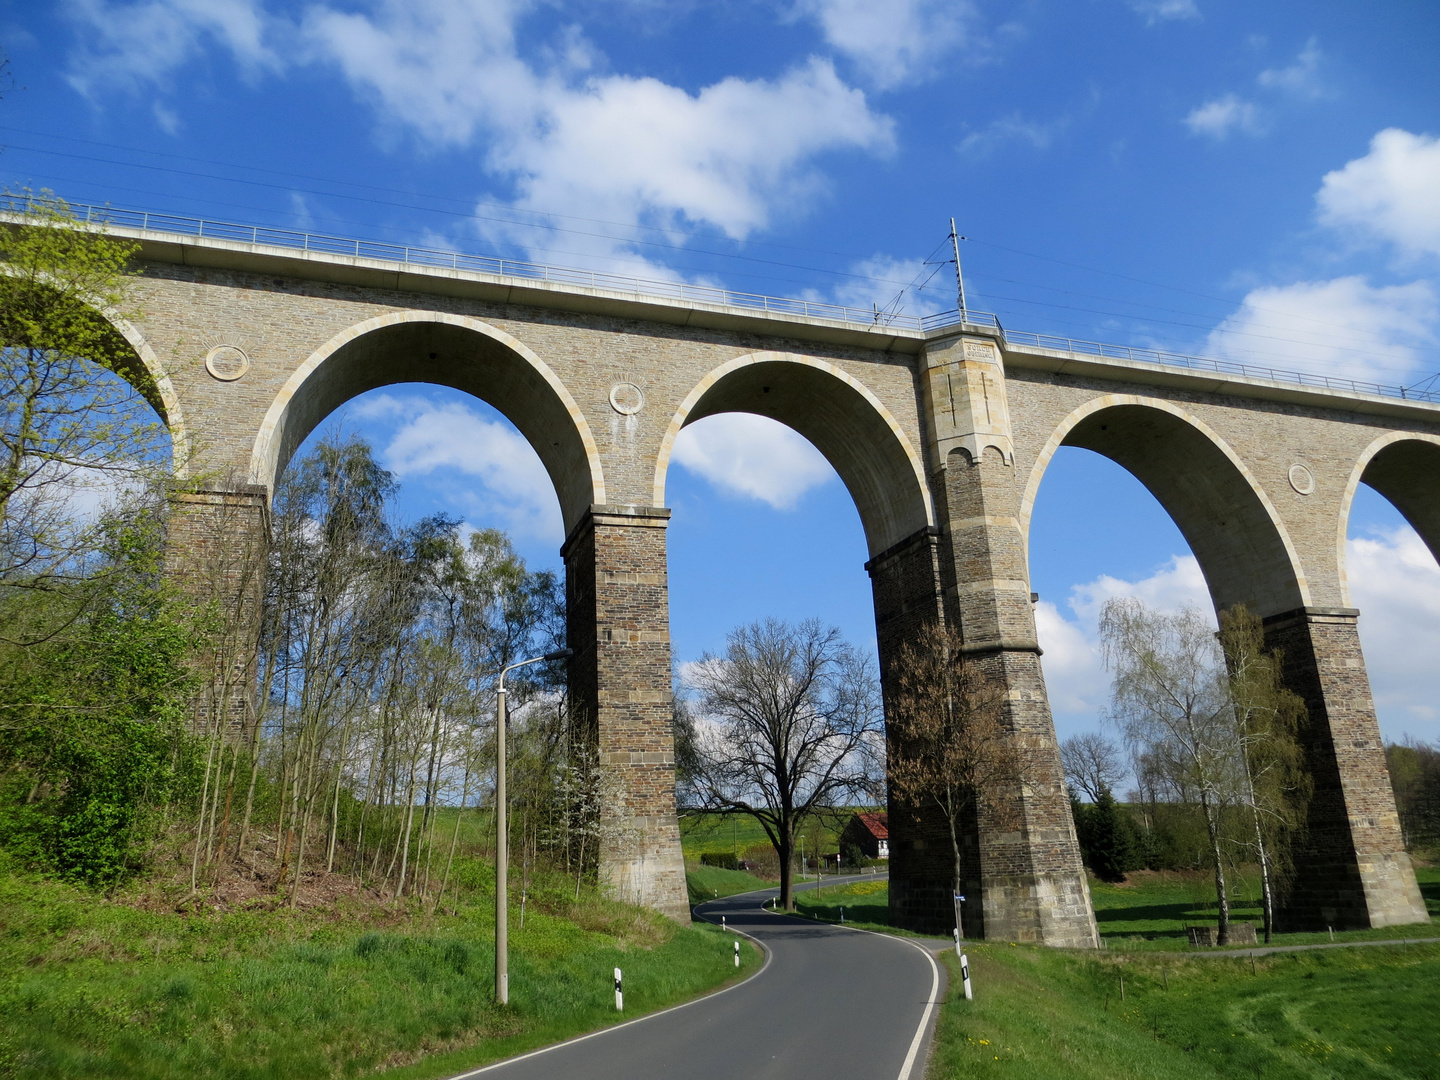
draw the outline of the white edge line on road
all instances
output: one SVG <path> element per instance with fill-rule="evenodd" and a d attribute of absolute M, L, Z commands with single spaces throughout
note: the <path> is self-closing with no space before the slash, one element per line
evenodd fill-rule
<path fill-rule="evenodd" d="M 558 1049 L 617 1031 L 715 998 L 727 992 L 750 984 L 767 970 L 773 956 L 772 951 L 755 937 L 728 926 L 726 929 L 750 940 L 763 952 L 765 959 L 760 969 L 741 981 L 705 995 L 631 1020 L 595 1031 L 453 1076 L 448 1080 L 463 1080 L 526 1060 Z M 706 918 L 707 925 L 716 925 Z M 906 1074 L 902 1074 L 901 1080 L 905 1080 Z"/>
<path fill-rule="evenodd" d="M 927 999 L 927 1003 L 897 1080 L 909 1080 L 932 1013 L 936 1004 L 939 988 L 939 969 L 931 952 L 917 942 L 898 936 L 835 923 L 820 923 L 835 928 L 889 939 L 911 946 L 923 954 L 932 969 L 932 987 Z M 779 917 L 801 919 L 796 913 L 772 911 L 764 908 L 762 903 L 760 910 Z M 804 919 L 804 925 L 817 925 L 814 921 Z"/>

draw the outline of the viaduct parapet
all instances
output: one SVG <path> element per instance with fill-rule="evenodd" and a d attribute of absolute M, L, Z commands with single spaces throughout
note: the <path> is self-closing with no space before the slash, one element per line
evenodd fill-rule
<path fill-rule="evenodd" d="M 1062 444 L 1103 453 L 1136 476 L 1173 517 L 1202 567 L 1217 609 L 1241 603 L 1263 616 L 1269 638 L 1284 649 L 1287 679 L 1310 706 L 1305 748 L 1316 794 L 1283 915 L 1287 926 L 1381 926 L 1427 919 L 1403 845 L 1344 569 L 1349 502 L 1362 479 L 1385 495 L 1440 554 L 1440 405 L 1029 345 L 983 321 L 900 328 L 447 268 L 138 229 L 111 229 L 142 243 L 137 322 L 120 326 L 155 377 L 157 408 L 205 474 L 235 477 L 233 497 L 187 502 L 185 522 L 232 502 L 253 508 L 232 518 L 263 529 L 265 497 L 302 441 L 329 413 L 360 393 L 398 382 L 438 383 L 481 397 L 509 418 L 535 449 L 553 481 L 564 519 L 573 698 L 593 721 L 594 746 L 621 793 L 601 874 L 620 894 L 688 920 L 674 790 L 665 502 L 670 449 L 683 425 L 722 411 L 753 412 L 790 425 L 831 461 L 857 505 L 868 544 L 882 669 L 903 643 L 945 622 L 959 626 L 968 653 L 1008 690 L 1008 732 L 1036 761 L 1004 832 L 978 819 L 965 845 L 967 924 L 994 938 L 1088 947 L 1099 941 L 1057 754 L 1030 589 L 1026 540 L 1033 503 L 1050 458 Z M 891 909 L 899 925 L 944 932 L 950 913 L 950 845 L 941 823 L 892 812 Z M 255 540 L 236 525 L 236 551 Z"/>

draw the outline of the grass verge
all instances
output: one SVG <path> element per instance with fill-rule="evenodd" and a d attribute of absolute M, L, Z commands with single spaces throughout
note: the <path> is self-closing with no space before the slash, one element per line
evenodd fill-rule
<path fill-rule="evenodd" d="M 687 887 L 691 906 L 722 897 L 744 893 L 773 886 L 776 882 L 764 879 L 744 871 L 729 870 L 717 867 L 702 866 L 686 871 Z"/>
<path fill-rule="evenodd" d="M 845 885 L 824 885 L 817 896 L 815 889 L 795 893 L 797 913 L 829 922 L 840 922 L 843 908 L 845 924 L 865 929 L 875 929 L 891 932 L 888 920 L 888 881 L 884 880 L 856 881 Z"/>
<path fill-rule="evenodd" d="M 1032 1080 L 1158 1080 L 1204 1078 L 1287 1080 L 1291 1078 L 1431 1078 L 1440 1076 L 1440 1027 L 1433 1022 L 1440 1005 L 1440 945 L 1323 950 L 1250 959 L 1151 954 L 1109 956 L 1027 947 L 976 944 L 968 950 L 977 999 L 965 1002 L 953 953 L 944 954 L 952 988 L 939 1020 L 930 1078 L 1019 1076 Z"/>
<path fill-rule="evenodd" d="M 493 1006 L 493 868 L 475 861 L 461 869 L 472 881 L 471 899 L 452 914 L 431 914 L 414 905 L 337 905 L 307 910 L 149 911 L 0 866 L 0 1075 L 28 1078 L 287 1078 L 346 1076 L 389 1068 L 406 1080 L 445 1076 L 694 997 L 753 970 L 760 958 L 747 946 L 740 973 L 732 965 L 732 936 L 702 925 L 686 929 L 650 912 L 587 895 L 572 901 L 573 881 L 533 882 L 524 927 L 511 911 L 510 1008 Z M 626 1015 L 614 1013 L 611 969 L 625 970 Z"/>

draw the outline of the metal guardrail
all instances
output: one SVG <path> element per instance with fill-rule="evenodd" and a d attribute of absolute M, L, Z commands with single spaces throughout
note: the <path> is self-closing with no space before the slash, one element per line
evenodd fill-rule
<path fill-rule="evenodd" d="M 898 329 L 921 333 L 962 324 L 959 310 L 920 316 L 731 290 L 717 287 L 651 279 L 375 241 L 339 237 L 264 226 L 220 222 L 178 215 L 70 202 L 70 212 L 87 222 L 174 234 L 395 262 L 427 268 L 451 269 L 508 278 L 606 290 L 635 295 L 837 322 L 861 329 Z M 994 329 L 1009 346 L 1029 346 L 1111 359 L 1120 359 L 1412 401 L 1440 402 L 1440 389 L 1425 390 L 1288 370 L 1279 370 L 1231 361 L 1074 339 L 1060 336 L 1004 329 L 995 314 L 966 310 L 963 323 Z"/>

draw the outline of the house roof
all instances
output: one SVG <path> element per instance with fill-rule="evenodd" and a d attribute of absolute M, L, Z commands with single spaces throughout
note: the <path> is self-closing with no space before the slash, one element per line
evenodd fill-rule
<path fill-rule="evenodd" d="M 862 812 L 854 815 L 854 819 L 878 840 L 888 840 L 888 814 L 884 812 Z"/>

